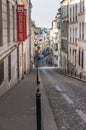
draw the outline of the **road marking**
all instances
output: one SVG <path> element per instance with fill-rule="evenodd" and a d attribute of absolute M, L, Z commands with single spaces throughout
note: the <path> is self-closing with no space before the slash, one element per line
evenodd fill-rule
<path fill-rule="evenodd" d="M 56 85 L 55 87 L 57 89 L 55 90 L 62 91 L 60 87 Z"/>
<path fill-rule="evenodd" d="M 39 69 L 57 69 L 59 67 L 53 67 L 46 66 L 42 67 L 39 67 Z"/>
<path fill-rule="evenodd" d="M 85 123 L 86 121 L 86 116 L 83 112 L 82 110 L 76 110 L 76 111 L 80 116 L 83 120 Z"/>
<path fill-rule="evenodd" d="M 69 104 L 73 104 L 73 102 L 66 94 L 62 94 L 62 95 L 66 100 Z"/>

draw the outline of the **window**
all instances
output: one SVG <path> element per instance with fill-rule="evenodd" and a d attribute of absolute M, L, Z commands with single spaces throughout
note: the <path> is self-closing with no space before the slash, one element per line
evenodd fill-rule
<path fill-rule="evenodd" d="M 82 23 L 82 39 L 84 39 L 84 23 Z"/>
<path fill-rule="evenodd" d="M 78 59 L 79 63 L 79 67 L 80 65 L 80 49 L 79 52 L 79 61 Z"/>
<path fill-rule="evenodd" d="M 58 60 L 58 56 L 56 56 L 56 60 Z"/>
<path fill-rule="evenodd" d="M 8 58 L 8 81 L 12 80 L 11 79 L 11 55 L 9 55 Z"/>
<path fill-rule="evenodd" d="M 4 62 L 0 63 L 0 86 L 4 80 Z"/>
<path fill-rule="evenodd" d="M 76 65 L 76 49 L 75 51 L 75 67 Z"/>
<path fill-rule="evenodd" d="M 81 23 L 79 23 L 79 37 L 81 40 Z"/>
<path fill-rule="evenodd" d="M 75 30 L 75 43 L 77 43 L 77 27 Z"/>
<path fill-rule="evenodd" d="M 80 14 L 81 12 L 81 0 L 80 1 Z"/>
<path fill-rule="evenodd" d="M 7 39 L 9 45 L 10 39 L 10 5 L 8 0 L 7 1 Z"/>
<path fill-rule="evenodd" d="M 73 23 L 74 21 L 74 5 L 73 7 Z"/>
<path fill-rule="evenodd" d="M 84 0 L 82 2 L 82 12 L 86 11 L 85 10 L 84 5 L 84 3 L 85 5 Z"/>
<path fill-rule="evenodd" d="M 73 29 L 73 44 L 74 42 L 74 27 Z"/>
<path fill-rule="evenodd" d="M 71 47 L 70 49 L 70 63 L 71 61 Z"/>
<path fill-rule="evenodd" d="M 55 50 L 58 51 L 58 43 L 56 43 L 56 47 Z"/>
<path fill-rule="evenodd" d="M 19 47 L 18 45 L 17 52 L 17 78 L 19 78 Z"/>
<path fill-rule="evenodd" d="M 71 27 L 70 29 L 70 44 L 71 42 Z"/>
<path fill-rule="evenodd" d="M 84 57 L 84 50 L 82 50 L 82 64 L 81 65 L 83 69 L 84 65 L 83 67 L 84 62 L 83 64 L 84 60 L 83 61 Z"/>
<path fill-rule="evenodd" d="M 70 30 L 70 44 L 71 42 L 71 28 Z"/>
<path fill-rule="evenodd" d="M 75 19 L 77 22 L 77 6 L 76 4 L 75 8 L 76 10 L 75 15 Z"/>
<path fill-rule="evenodd" d="M 85 0 L 80 0 L 80 13 L 84 12 L 85 8 L 84 7 L 85 2 L 84 4 Z"/>
<path fill-rule="evenodd" d="M 15 41 L 15 9 L 13 5 L 12 7 L 13 19 L 13 41 Z"/>
<path fill-rule="evenodd" d="M 71 21 L 71 7 L 70 9 L 70 23 Z"/>
<path fill-rule="evenodd" d="M 2 46 L 2 0 L 0 0 L 0 46 Z"/>

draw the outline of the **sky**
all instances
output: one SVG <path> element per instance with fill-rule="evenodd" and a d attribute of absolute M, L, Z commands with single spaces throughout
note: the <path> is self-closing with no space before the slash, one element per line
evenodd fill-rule
<path fill-rule="evenodd" d="M 31 0 L 32 4 L 33 8 L 32 6 L 32 10 L 31 17 L 32 15 L 32 20 L 34 20 L 36 24 L 36 26 L 43 27 L 51 28 L 51 23 L 54 19 L 58 11 L 59 5 L 59 4 L 61 0 Z"/>

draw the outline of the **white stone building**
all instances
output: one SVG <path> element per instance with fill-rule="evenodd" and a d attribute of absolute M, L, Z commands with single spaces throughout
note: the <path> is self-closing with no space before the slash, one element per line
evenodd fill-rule
<path fill-rule="evenodd" d="M 57 20 L 57 18 L 54 18 L 56 19 L 52 21 L 52 28 L 50 32 L 50 45 L 53 51 L 53 59 L 52 57 L 53 61 L 53 64 L 59 67 L 60 67 L 60 45 L 58 39 L 58 28 L 57 23 L 58 25 Z"/>
<path fill-rule="evenodd" d="M 65 69 L 69 68 L 68 67 L 68 0 L 62 0 L 61 3 L 61 67 L 63 67 Z"/>
<path fill-rule="evenodd" d="M 76 69 L 78 64 L 77 65 L 78 61 L 77 56 L 78 55 L 77 48 L 78 42 L 77 44 L 78 40 L 77 42 L 78 38 L 78 31 L 79 33 L 78 26 L 78 1 L 76 0 L 72 1 L 70 1 L 69 4 L 69 11 L 68 9 L 69 15 L 69 28 L 68 32 L 69 30 L 68 37 L 68 43 L 69 41 L 68 46 L 68 55 L 69 65 L 68 63 L 69 67 L 68 69 L 71 70 L 69 71 Z"/>
<path fill-rule="evenodd" d="M 58 46 L 58 65 L 60 68 L 61 64 L 61 7 L 60 9 L 59 7 L 58 12 L 56 16 L 57 22 L 58 34 L 58 40 L 57 38 Z"/>
<path fill-rule="evenodd" d="M 35 23 L 35 21 L 31 21 L 31 59 L 32 65 L 34 63 L 34 59 L 35 51 L 35 44 L 37 44 L 37 35 L 36 37 L 37 29 Z"/>
<path fill-rule="evenodd" d="M 68 58 L 70 63 L 69 67 L 70 65 L 70 70 L 72 69 L 78 73 L 78 74 L 81 73 L 86 76 L 86 57 L 85 59 L 86 55 L 86 0 L 75 0 L 71 1 L 71 0 L 69 2 L 69 12 L 68 10 L 69 14 L 69 34 L 68 39 L 69 43 L 68 50 Z"/>
<path fill-rule="evenodd" d="M 29 22 L 29 2 L 28 5 L 24 7 L 27 9 L 27 37 L 25 41 L 23 42 L 17 42 L 17 23 L 16 10 L 17 4 L 23 4 L 18 0 L 19 1 L 13 0 L 0 0 L 0 96 L 2 95 L 9 89 L 19 81 L 17 80 L 21 80 L 28 71 L 30 68 L 30 62 L 29 45 L 29 32 L 30 34 L 29 27 L 30 27 Z"/>

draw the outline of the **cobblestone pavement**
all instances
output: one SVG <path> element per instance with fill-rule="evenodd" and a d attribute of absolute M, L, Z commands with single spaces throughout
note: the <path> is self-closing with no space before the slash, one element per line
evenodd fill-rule
<path fill-rule="evenodd" d="M 67 77 L 54 70 L 50 70 L 50 69 L 48 70 L 41 70 L 41 75 L 46 92 L 52 109 L 57 126 L 59 130 L 86 130 L 86 84 L 77 80 L 73 79 L 69 77 Z"/>

